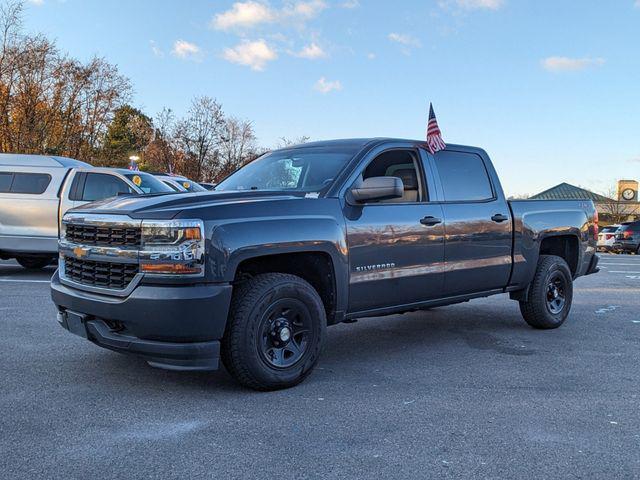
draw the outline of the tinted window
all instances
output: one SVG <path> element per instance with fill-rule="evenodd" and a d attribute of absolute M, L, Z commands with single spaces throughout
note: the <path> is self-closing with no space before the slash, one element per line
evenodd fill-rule
<path fill-rule="evenodd" d="M 112 175 L 104 174 L 88 173 L 86 179 L 82 199 L 84 201 L 92 201 L 99 200 L 115 196 L 119 194 L 125 194 L 134 193 L 125 182 Z"/>
<path fill-rule="evenodd" d="M 444 193 L 445 201 L 470 201 L 485 200 L 493 198 L 493 195 L 488 175 L 483 162 L 480 156 L 473 154 L 448 151 L 441 151 L 434 155 L 436 166 L 438 170 Z"/>
<path fill-rule="evenodd" d="M 51 176 L 47 174 L 29 173 L 15 173 L 13 174 L 5 172 L 0 173 L 0 192 L 5 192 L 27 194 L 42 194 L 47 188 L 51 180 Z"/>
<path fill-rule="evenodd" d="M 4 172 L 0 172 L 0 191 L 1 193 L 5 193 L 9 192 L 11 185 L 13 177 L 13 174 L 11 173 Z"/>

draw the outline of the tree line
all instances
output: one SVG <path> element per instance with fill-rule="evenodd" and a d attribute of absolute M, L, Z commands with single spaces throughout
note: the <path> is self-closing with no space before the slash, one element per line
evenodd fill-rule
<path fill-rule="evenodd" d="M 0 5 L 0 152 L 41 154 L 67 156 L 98 166 L 127 167 L 132 156 L 139 157 L 138 163 L 141 169 L 182 174 L 199 181 L 217 181 L 265 151 L 258 147 L 252 123 L 224 113 L 221 103 L 208 96 L 194 97 L 185 115 L 177 118 L 171 109 L 165 108 L 153 118 L 131 105 L 132 91 L 131 81 L 119 72 L 117 66 L 98 56 L 84 63 L 59 50 L 55 42 L 39 34 L 26 34 L 23 28 L 23 0 L 8 0 Z M 283 144 L 292 143 L 283 138 Z"/>

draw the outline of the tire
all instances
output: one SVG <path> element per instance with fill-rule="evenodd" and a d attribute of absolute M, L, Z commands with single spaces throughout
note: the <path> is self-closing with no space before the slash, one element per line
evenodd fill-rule
<path fill-rule="evenodd" d="M 573 293 L 572 275 L 566 261 L 560 257 L 551 255 L 540 255 L 534 278 L 529 287 L 528 300 L 520 302 L 520 310 L 524 319 L 530 326 L 540 329 L 551 329 L 556 328 L 563 324 L 571 309 Z"/>
<path fill-rule="evenodd" d="M 19 257 L 16 257 L 16 261 L 23 267 L 27 269 L 33 270 L 37 270 L 42 269 L 49 265 L 54 261 L 55 257 L 29 256 L 23 256 Z"/>
<path fill-rule="evenodd" d="M 301 278 L 290 274 L 269 273 L 258 275 L 241 284 L 233 295 L 226 331 L 221 343 L 221 358 L 226 369 L 242 385 L 255 390 L 266 391 L 292 387 L 303 381 L 315 367 L 325 342 L 326 332 L 326 314 L 321 298 L 313 287 Z M 287 328 L 290 335 L 287 341 Z"/>

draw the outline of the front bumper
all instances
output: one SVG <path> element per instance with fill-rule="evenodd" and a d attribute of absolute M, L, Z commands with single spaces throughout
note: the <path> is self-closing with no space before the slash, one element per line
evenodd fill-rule
<path fill-rule="evenodd" d="M 226 284 L 205 284 L 184 286 L 150 285 L 140 285 L 127 297 L 114 297 L 81 291 L 62 284 L 56 271 L 51 282 L 52 299 L 58 308 L 58 319 L 63 327 L 103 347 L 120 352 L 134 354 L 142 357 L 154 366 L 185 370 L 209 370 L 218 368 L 220 341 L 224 333 L 233 286 Z"/>

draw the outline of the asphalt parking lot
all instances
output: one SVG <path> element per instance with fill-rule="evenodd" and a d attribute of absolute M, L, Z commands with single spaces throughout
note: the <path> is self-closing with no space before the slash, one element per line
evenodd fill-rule
<path fill-rule="evenodd" d="M 554 331 L 534 331 L 521 320 L 517 304 L 502 296 L 422 312 L 366 320 L 330 328 L 328 346 L 315 373 L 305 383 L 291 390 L 261 394 L 238 387 L 224 370 L 212 373 L 179 373 L 153 369 L 141 360 L 106 351 L 61 329 L 57 323 L 46 280 L 54 272 L 28 273 L 12 262 L 0 262 L 0 432 L 0 478 L 10 478 L 452 478 L 640 478 L 640 256 L 601 255 L 602 273 L 577 280 L 572 313 L 563 327 Z"/>

